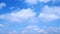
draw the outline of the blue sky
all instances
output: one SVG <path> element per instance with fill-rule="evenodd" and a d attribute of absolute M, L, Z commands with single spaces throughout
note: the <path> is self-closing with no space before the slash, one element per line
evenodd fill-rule
<path fill-rule="evenodd" d="M 60 34 L 60 0 L 0 0 L 0 34 Z"/>

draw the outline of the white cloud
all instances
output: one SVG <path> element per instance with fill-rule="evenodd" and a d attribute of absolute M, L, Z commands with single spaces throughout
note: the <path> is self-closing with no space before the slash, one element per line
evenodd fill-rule
<path fill-rule="evenodd" d="M 58 34 L 59 33 L 60 34 L 60 28 L 59 27 L 55 27 L 45 28 L 40 28 L 36 26 L 30 26 L 32 25 L 29 26 L 25 28 L 24 29 L 22 32 L 22 34 L 56 34 L 54 33 Z"/>
<path fill-rule="evenodd" d="M 43 2 L 44 3 L 50 2 L 51 0 L 25 0 L 25 1 L 27 4 L 31 4 L 31 5 L 38 4 L 38 2 Z M 53 1 L 53 0 L 52 1 Z"/>
<path fill-rule="evenodd" d="M 39 28 L 36 26 L 31 26 L 31 25 L 27 27 L 26 26 L 25 30 L 22 31 L 22 34 L 42 34 L 40 33 L 45 34 L 47 34 L 44 32 L 46 31 Z"/>
<path fill-rule="evenodd" d="M 34 4 L 32 5 L 39 3 L 37 2 L 41 2 L 46 3 L 51 1 L 55 2 L 57 0 L 26 0 L 24 1 L 28 4 Z"/>
<path fill-rule="evenodd" d="M 38 0 L 41 2 L 46 3 L 52 1 L 50 0 Z"/>
<path fill-rule="evenodd" d="M 60 7 L 52 7 L 47 6 L 43 7 L 42 11 L 38 17 L 40 18 L 40 20 L 46 21 L 50 21 L 58 19 L 60 19 Z"/>
<path fill-rule="evenodd" d="M 7 5 L 4 3 L 0 3 L 0 9 L 1 9 Z"/>
<path fill-rule="evenodd" d="M 35 4 L 39 1 L 37 0 L 26 0 L 24 1 L 28 4 Z"/>
<path fill-rule="evenodd" d="M 57 19 L 59 19 L 59 16 L 54 14 L 47 14 L 41 13 L 39 16 L 40 19 L 44 21 L 51 21 Z"/>
<path fill-rule="evenodd" d="M 16 34 L 18 33 L 14 30 L 10 32 L 7 33 L 10 34 Z"/>
<path fill-rule="evenodd" d="M 48 34 L 50 33 L 51 34 L 60 34 L 60 27 L 51 27 L 45 30 L 49 33 Z"/>
<path fill-rule="evenodd" d="M 0 15 L 0 19 L 8 20 L 14 22 L 18 22 L 22 21 L 27 20 L 34 17 L 35 16 L 35 12 L 33 12 L 33 10 L 29 8 L 25 9 L 23 9 L 16 12 L 13 12 L 8 14 Z"/>
<path fill-rule="evenodd" d="M 59 0 L 25 0 L 26 3 L 32 5 L 34 5 L 40 3 L 45 3 L 52 2 L 54 5 L 56 2 L 60 2 Z"/>
<path fill-rule="evenodd" d="M 4 27 L 4 25 L 2 24 L 0 24 L 0 27 Z"/>
<path fill-rule="evenodd" d="M 0 28 L 3 28 L 8 26 L 5 24 L 0 24 Z"/>

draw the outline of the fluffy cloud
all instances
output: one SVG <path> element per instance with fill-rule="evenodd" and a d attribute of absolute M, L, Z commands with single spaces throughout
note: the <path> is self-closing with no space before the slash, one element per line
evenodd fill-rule
<path fill-rule="evenodd" d="M 0 9 L 1 9 L 7 5 L 4 3 L 0 3 Z"/>
<path fill-rule="evenodd" d="M 14 12 L 6 14 L 0 15 L 0 19 L 8 20 L 14 22 L 18 22 L 27 20 L 34 17 L 35 15 L 35 14 L 32 9 L 28 8 L 27 9 L 23 9 L 16 12 Z"/>
<path fill-rule="evenodd" d="M 59 19 L 59 16 L 54 14 L 47 14 L 41 13 L 39 16 L 40 19 L 44 21 L 50 21 L 54 20 Z"/>
<path fill-rule="evenodd" d="M 46 5 L 47 6 L 43 7 L 42 11 L 38 17 L 42 20 L 45 21 L 49 21 L 53 20 L 60 19 L 60 7 L 50 7 Z"/>
<path fill-rule="evenodd" d="M 29 26 L 25 28 L 26 29 L 22 31 L 22 34 L 60 34 L 60 28 L 55 27 L 45 28 L 40 28 L 36 26 Z"/>

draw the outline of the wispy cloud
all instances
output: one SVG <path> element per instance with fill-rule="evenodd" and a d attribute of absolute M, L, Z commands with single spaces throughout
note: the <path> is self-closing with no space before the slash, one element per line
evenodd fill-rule
<path fill-rule="evenodd" d="M 2 24 L 0 24 L 0 27 L 4 27 L 4 25 Z"/>
<path fill-rule="evenodd" d="M 0 9 L 1 9 L 6 6 L 6 3 L 0 3 Z"/>
<path fill-rule="evenodd" d="M 37 34 L 39 30 L 40 29 L 36 26 L 30 26 L 32 25 L 28 26 L 25 28 L 26 29 L 22 31 L 22 34 Z"/>
<path fill-rule="evenodd" d="M 26 0 L 24 1 L 28 4 L 37 4 L 38 2 L 38 0 Z"/>
<path fill-rule="evenodd" d="M 55 3 L 60 1 L 58 0 L 26 0 L 24 1 L 28 4 L 35 5 L 33 4 L 44 3 L 49 3 L 50 2 Z"/>
<path fill-rule="evenodd" d="M 41 2 L 46 3 L 52 1 L 50 0 L 38 0 Z"/>
<path fill-rule="evenodd" d="M 4 28 L 8 26 L 7 24 L 0 24 L 0 28 Z"/>
<path fill-rule="evenodd" d="M 59 26 L 58 28 L 56 27 L 44 28 L 43 29 L 36 26 L 28 26 L 25 28 L 26 29 L 22 31 L 22 34 L 54 34 L 54 33 L 60 34 L 59 32 L 60 30 Z"/>
<path fill-rule="evenodd" d="M 10 34 L 16 34 L 18 33 L 14 30 L 10 32 L 7 33 Z"/>

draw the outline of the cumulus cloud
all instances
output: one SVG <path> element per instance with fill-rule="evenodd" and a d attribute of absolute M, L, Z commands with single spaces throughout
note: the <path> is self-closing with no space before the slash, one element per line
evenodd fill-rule
<path fill-rule="evenodd" d="M 40 19 L 44 21 L 51 21 L 57 19 L 59 19 L 59 16 L 54 14 L 47 14 L 41 13 L 39 16 Z"/>
<path fill-rule="evenodd" d="M 25 28 L 22 32 L 22 34 L 56 34 L 54 33 L 59 34 L 60 34 L 60 28 L 55 27 L 45 28 L 40 28 L 36 26 L 29 26 Z"/>
<path fill-rule="evenodd" d="M 32 9 L 28 8 L 27 9 L 23 9 L 18 11 L 6 14 L 0 15 L 0 19 L 8 20 L 14 22 L 18 22 L 27 20 L 34 17 L 35 15 L 35 13 Z"/>
<path fill-rule="evenodd" d="M 45 21 L 50 21 L 58 19 L 60 19 L 60 7 L 50 7 L 46 5 L 47 6 L 43 7 L 42 11 L 38 17 L 42 20 Z"/>
<path fill-rule="evenodd" d="M 1 9 L 7 5 L 4 3 L 0 3 L 0 9 Z"/>

